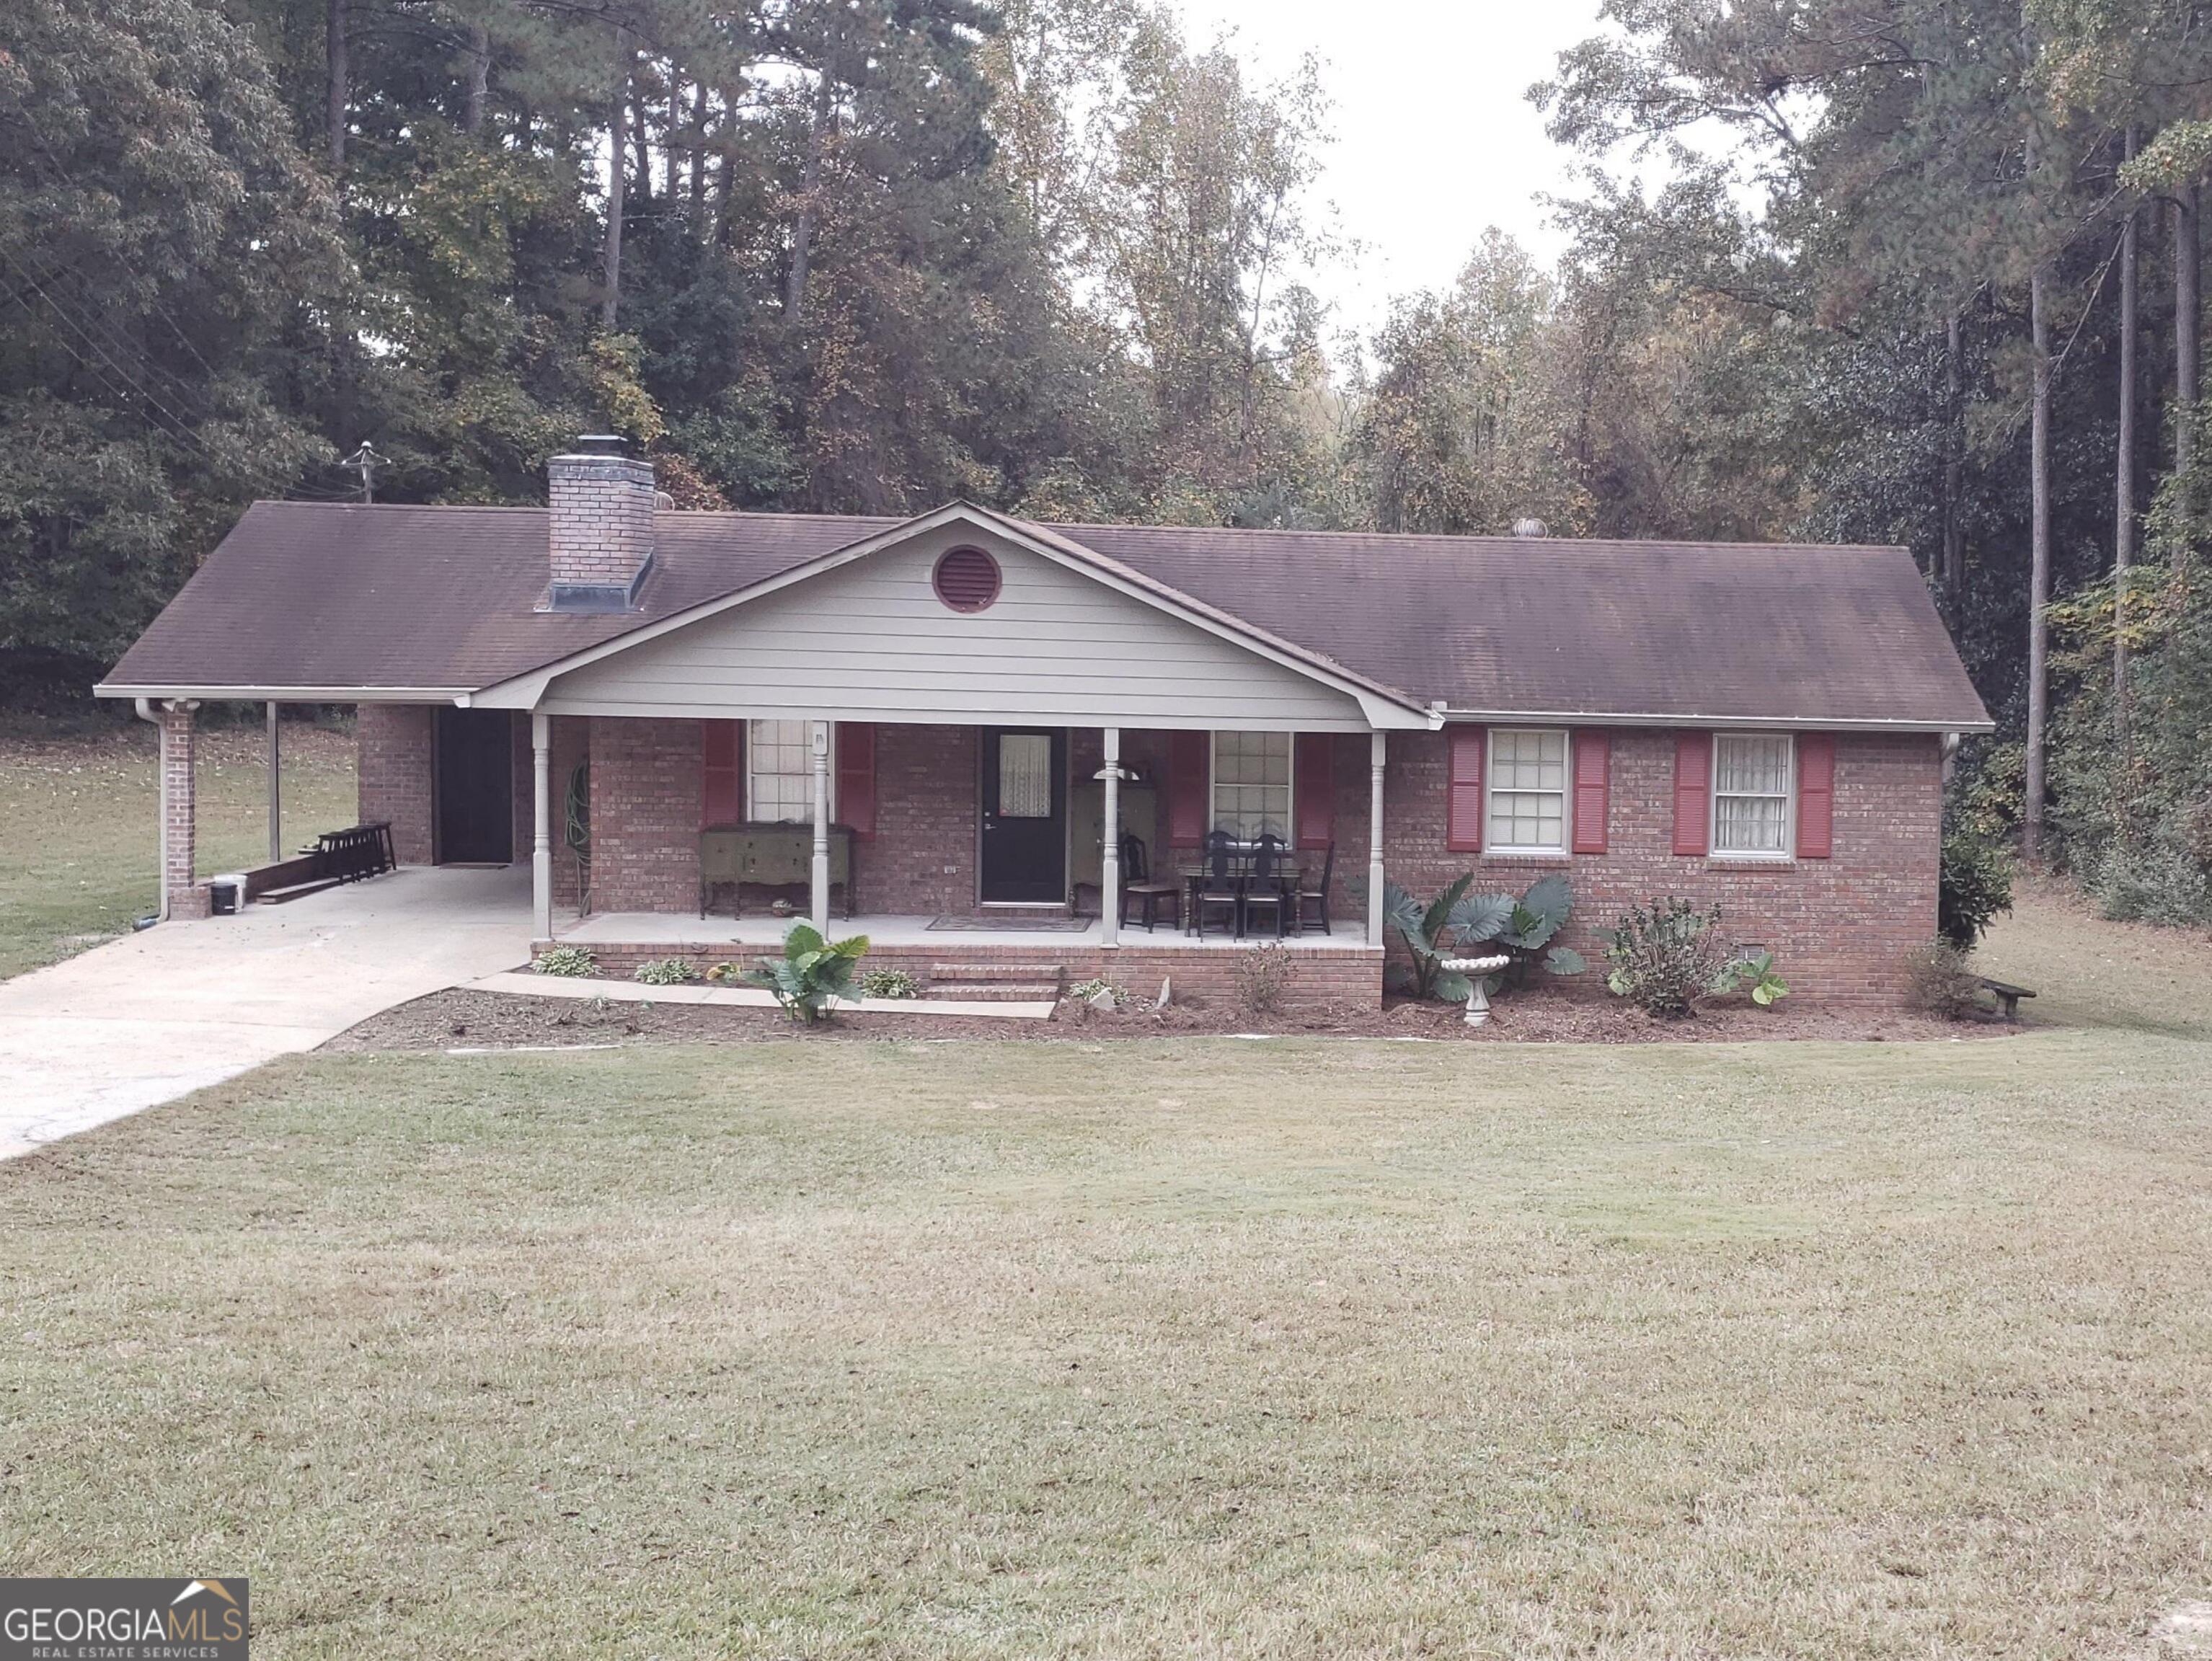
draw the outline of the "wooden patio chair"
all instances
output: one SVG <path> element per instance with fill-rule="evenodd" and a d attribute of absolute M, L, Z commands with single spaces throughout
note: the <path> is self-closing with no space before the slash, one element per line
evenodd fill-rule
<path fill-rule="evenodd" d="M 1310 931 L 1316 926 L 1323 933 L 1332 932 L 1329 912 L 1335 846 L 1333 840 L 1328 846 L 1317 885 L 1309 885 L 1302 874 L 1297 894 L 1297 928 L 1300 932 Z"/>
<path fill-rule="evenodd" d="M 1171 879 L 1154 876 L 1150 870 L 1148 857 L 1142 840 L 1132 833 L 1121 835 L 1121 854 L 1123 878 L 1119 903 L 1119 923 L 1127 925 L 1133 904 L 1141 907 L 1141 924 L 1150 932 L 1155 931 L 1158 912 L 1163 900 L 1166 901 L 1173 923 L 1179 927 L 1182 921 L 1182 885 Z"/>
<path fill-rule="evenodd" d="M 1251 916 L 1256 912 L 1271 912 L 1278 940 L 1285 937 L 1299 875 L 1288 860 L 1285 839 L 1272 832 L 1264 832 L 1254 840 L 1249 871 L 1243 886 L 1245 931 L 1252 930 Z"/>
<path fill-rule="evenodd" d="M 1200 875 L 1192 882 L 1188 926 L 1202 941 L 1208 910 L 1227 910 L 1232 933 L 1242 935 L 1243 922 L 1243 882 L 1237 843 L 1231 832 L 1218 829 L 1206 835 Z"/>

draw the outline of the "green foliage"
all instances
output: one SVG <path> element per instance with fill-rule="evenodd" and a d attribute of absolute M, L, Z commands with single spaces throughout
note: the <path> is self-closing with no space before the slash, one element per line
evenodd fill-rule
<path fill-rule="evenodd" d="M 830 943 L 808 923 L 795 923 L 787 933 L 781 957 L 763 959 L 745 977 L 746 984 L 769 991 L 793 1021 L 809 1024 L 823 1019 L 832 1000 L 843 992 L 853 979 L 858 961 L 867 950 L 870 943 L 865 936 Z"/>
<path fill-rule="evenodd" d="M 2010 912 L 2012 902 L 2013 861 L 2003 849 L 1967 831 L 1952 831 L 1942 841 L 1939 888 L 1939 932 L 1942 938 L 1961 951 L 1971 950 L 1996 917 Z"/>
<path fill-rule="evenodd" d="M 870 998 L 902 1000 L 920 998 L 923 989 L 921 982 L 908 971 L 890 967 L 880 967 L 865 972 L 859 977 L 858 985 L 863 995 Z"/>
<path fill-rule="evenodd" d="M 678 957 L 645 961 L 634 971 L 633 979 L 639 983 L 655 985 L 669 985 L 696 982 L 701 979 L 700 972 L 689 959 Z"/>
<path fill-rule="evenodd" d="M 2212 923 L 2212 880 L 2195 853 L 2175 840 L 2162 837 L 2139 845 L 2114 840 L 2105 847 L 2088 872 L 2087 890 L 2100 913 L 2109 919 L 2185 927 Z"/>
<path fill-rule="evenodd" d="M 1790 989 L 1778 971 L 1772 954 L 1764 951 L 1747 956 L 1741 956 L 1724 965 L 1711 984 L 1714 992 L 1723 995 L 1746 990 L 1755 1005 L 1766 1009 L 1790 994 Z"/>
<path fill-rule="evenodd" d="M 594 954 L 587 948 L 574 946 L 554 946 L 541 953 L 533 960 L 532 967 L 535 973 L 544 975 L 579 978 L 587 978 L 598 975 L 599 966 Z"/>
<path fill-rule="evenodd" d="M 1979 979 L 1969 967 L 1965 951 L 1940 937 L 1915 949 L 1909 965 L 1908 998 L 1913 1007 L 1946 1020 L 1964 1021 L 1984 1013 Z"/>
<path fill-rule="evenodd" d="M 1720 912 L 1717 907 L 1701 911 L 1686 900 L 1676 898 L 1631 908 L 1607 937 L 1608 989 L 1656 1017 L 1675 1020 L 1693 1014 L 1695 1002 L 1713 989 L 1727 962 L 1717 937 Z"/>
<path fill-rule="evenodd" d="M 1403 989 L 1419 997 L 1464 1003 L 1473 990 L 1465 974 L 1443 967 L 1443 960 L 1456 956 L 1505 955 L 1512 962 L 1491 985 L 1522 985 L 1539 962 L 1551 974 L 1570 977 L 1588 967 L 1580 954 L 1563 946 L 1548 946 L 1572 913 L 1571 888 L 1565 876 L 1555 873 L 1540 879 L 1522 896 L 1474 894 L 1471 871 L 1456 879 L 1442 894 L 1425 905 L 1395 882 L 1385 885 L 1385 921 L 1403 938 L 1412 961 L 1409 973 L 1401 967 Z"/>

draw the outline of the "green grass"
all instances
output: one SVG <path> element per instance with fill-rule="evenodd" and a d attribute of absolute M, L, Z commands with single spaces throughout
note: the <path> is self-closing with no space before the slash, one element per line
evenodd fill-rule
<path fill-rule="evenodd" d="M 2212 1148 L 2203 1039 L 2111 1025 L 1942 1044 L 1474 1047 L 1365 1042 L 770 1043 L 547 1055 L 305 1057 L 0 1168 L 0 1558 L 15 1573 L 250 1573 L 259 1657 L 889 1656 L 2069 1657 L 2135 1654 L 2160 1613 L 2212 1587 Z M 2054 959 L 2134 939 L 2034 902 L 1991 949 L 2063 1012 L 2118 997 L 2129 977 L 2070 993 Z M 2203 947 L 2178 948 L 2164 991 L 2202 1016 L 2212 985 Z"/>
<path fill-rule="evenodd" d="M 0 734 L 0 979 L 55 961 L 127 930 L 132 918 L 151 912 L 158 899 L 155 735 L 144 723 L 91 734 L 20 727 Z M 212 728 L 203 732 L 198 773 L 199 821 L 198 871 L 203 876 L 259 864 L 267 858 L 265 749 L 260 728 Z M 295 847 L 317 831 L 351 823 L 356 818 L 352 743 L 344 734 L 288 724 L 283 734 L 286 845 Z"/>

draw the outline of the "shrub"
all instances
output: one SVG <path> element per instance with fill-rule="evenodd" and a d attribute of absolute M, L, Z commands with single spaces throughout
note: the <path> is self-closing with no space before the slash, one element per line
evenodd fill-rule
<path fill-rule="evenodd" d="M 1979 981 L 1968 967 L 1965 953 L 1945 939 L 1939 938 L 1915 949 L 1910 965 L 1907 996 L 1914 1007 L 1944 1019 L 1961 1021 L 1982 1014 Z"/>
<path fill-rule="evenodd" d="M 2193 854 L 2176 839 L 2162 836 L 2135 846 L 2117 840 L 2108 846 L 2093 868 L 2087 886 L 2090 897 L 2102 916 L 2113 920 L 2140 921 L 2172 926 L 2188 926 L 2212 920 L 2212 883 Z"/>
<path fill-rule="evenodd" d="M 1790 988 L 1778 972 L 1771 952 L 1764 951 L 1738 957 L 1723 967 L 1714 982 L 1714 991 L 1725 993 L 1746 989 L 1754 1004 L 1767 1009 L 1790 994 Z"/>
<path fill-rule="evenodd" d="M 705 972 L 703 978 L 707 982 L 718 985 L 741 985 L 748 973 L 741 965 L 727 961 L 711 965 Z"/>
<path fill-rule="evenodd" d="M 1961 952 L 1972 950 L 1995 917 L 2011 911 L 2013 869 L 2011 858 L 2001 847 L 1968 831 L 1955 831 L 1945 836 L 1942 846 L 1939 891 L 1939 931 L 1943 939 Z"/>
<path fill-rule="evenodd" d="M 1252 1013 L 1266 1015 L 1273 1012 L 1279 1006 L 1292 971 L 1291 949 L 1279 943 L 1255 947 L 1241 955 L 1233 971 L 1241 1002 Z"/>
<path fill-rule="evenodd" d="M 1443 968 L 1443 960 L 1456 955 L 1506 955 L 1512 962 L 1499 979 L 1515 985 L 1523 984 L 1545 947 L 1564 925 L 1571 910 L 1571 890 L 1565 876 L 1555 875 L 1540 879 L 1521 897 L 1473 894 L 1474 873 L 1464 874 L 1426 906 L 1396 883 L 1385 886 L 1385 917 L 1406 943 L 1412 962 L 1411 973 L 1400 971 L 1402 987 L 1419 997 L 1464 1003 L 1474 990 L 1464 974 Z M 1548 972 L 1563 976 L 1578 973 L 1587 967 L 1581 955 L 1564 947 L 1553 947 L 1540 959 Z M 1476 954 L 1470 949 L 1485 944 L 1494 944 L 1496 952 Z"/>
<path fill-rule="evenodd" d="M 633 978 L 636 982 L 654 985 L 668 985 L 694 982 L 701 978 L 698 971 L 690 960 L 679 957 L 646 961 L 634 971 Z"/>
<path fill-rule="evenodd" d="M 1103 993 L 1109 995 L 1116 1010 L 1127 1008 L 1131 1001 L 1130 994 L 1117 985 L 1102 978 L 1093 978 L 1073 985 L 1065 995 L 1066 998 L 1085 1006 L 1095 997 Z"/>
<path fill-rule="evenodd" d="M 586 948 L 570 946 L 556 946 L 547 949 L 532 961 L 534 973 L 544 975 L 568 977 L 592 977 L 597 975 L 599 967 L 594 954 Z"/>
<path fill-rule="evenodd" d="M 1607 988 L 1653 1015 L 1674 1020 L 1692 1015 L 1695 1001 L 1712 990 L 1726 962 L 1717 937 L 1718 907 L 1701 912 L 1686 900 L 1674 899 L 1631 909 L 1610 934 L 1607 954 L 1609 965 Z"/>
<path fill-rule="evenodd" d="M 902 969 L 884 967 L 868 971 L 860 976 L 858 984 L 864 996 L 871 998 L 889 999 L 914 999 L 921 997 L 921 984 L 910 973 Z"/>
<path fill-rule="evenodd" d="M 863 936 L 830 943 L 808 923 L 795 923 L 787 934 L 781 957 L 760 959 L 758 967 L 745 973 L 745 983 L 770 991 L 792 1021 L 810 1023 L 822 1020 L 833 999 L 850 985 L 858 960 L 868 950 L 868 939 Z"/>

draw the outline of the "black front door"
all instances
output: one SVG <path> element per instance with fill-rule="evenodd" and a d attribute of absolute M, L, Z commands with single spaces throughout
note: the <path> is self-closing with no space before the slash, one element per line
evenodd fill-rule
<path fill-rule="evenodd" d="M 441 707 L 435 712 L 435 860 L 441 864 L 505 864 L 513 858 L 513 713 L 508 711 Z"/>
<path fill-rule="evenodd" d="M 1059 904 L 1066 899 L 1066 759 L 1065 730 L 988 730 L 983 733 L 981 795 L 982 824 L 980 895 L 984 902 Z"/>

